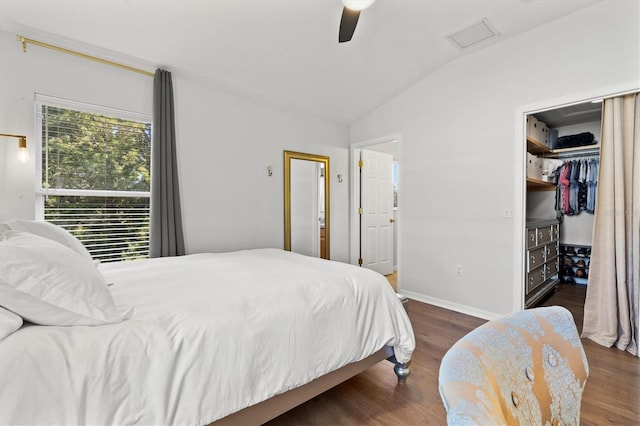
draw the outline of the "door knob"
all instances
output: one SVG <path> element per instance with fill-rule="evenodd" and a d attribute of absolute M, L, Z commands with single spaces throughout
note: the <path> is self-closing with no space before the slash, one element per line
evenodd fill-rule
<path fill-rule="evenodd" d="M 394 223 L 395 221 L 395 219 L 393 218 L 391 218 L 389 219 L 390 223 Z"/>

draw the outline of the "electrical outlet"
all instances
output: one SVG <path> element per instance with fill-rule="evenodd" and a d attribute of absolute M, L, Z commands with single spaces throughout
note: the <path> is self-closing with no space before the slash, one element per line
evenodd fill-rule
<path fill-rule="evenodd" d="M 459 276 L 463 276 L 464 274 L 463 268 L 462 265 L 456 265 L 456 275 Z"/>

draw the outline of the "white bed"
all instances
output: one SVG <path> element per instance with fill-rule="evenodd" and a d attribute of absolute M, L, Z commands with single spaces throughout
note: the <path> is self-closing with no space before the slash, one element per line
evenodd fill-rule
<path fill-rule="evenodd" d="M 0 341 L 0 424 L 207 424 L 293 389 L 316 382 L 329 373 L 381 353 L 381 348 L 392 347 L 397 363 L 408 363 L 415 345 L 410 321 L 397 296 L 382 276 L 372 271 L 346 264 L 308 257 L 277 249 L 259 249 L 227 253 L 203 254 L 100 265 L 99 270 L 106 281 L 118 311 L 124 320 L 104 325 L 42 326 L 27 323 Z M 0 306 L 5 306 L 0 291 Z"/>

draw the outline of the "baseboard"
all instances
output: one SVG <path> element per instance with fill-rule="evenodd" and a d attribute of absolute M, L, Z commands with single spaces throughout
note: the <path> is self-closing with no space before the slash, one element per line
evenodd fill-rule
<path fill-rule="evenodd" d="M 445 300 L 431 297 L 405 290 L 400 290 L 398 293 L 411 299 L 443 308 L 464 314 L 488 320 L 495 319 L 503 315 L 482 310 L 465 305 L 455 303 Z"/>

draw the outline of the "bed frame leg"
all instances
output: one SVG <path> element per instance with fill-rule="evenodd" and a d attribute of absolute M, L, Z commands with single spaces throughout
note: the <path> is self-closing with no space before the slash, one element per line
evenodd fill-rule
<path fill-rule="evenodd" d="M 410 365 L 410 361 L 403 363 L 398 362 L 393 353 L 393 349 L 389 347 L 386 347 L 388 356 L 387 360 L 395 364 L 394 369 L 395 374 L 398 378 L 398 384 L 405 384 L 407 377 L 411 374 Z"/>
<path fill-rule="evenodd" d="M 410 365 L 410 361 L 403 363 L 399 363 L 395 357 L 392 348 L 387 347 L 387 351 L 389 356 L 387 359 L 395 364 L 394 369 L 395 374 L 398 378 L 398 384 L 405 384 L 407 378 L 411 372 L 409 365 Z M 409 299 L 405 296 L 398 294 L 397 295 L 401 302 L 404 309 L 408 314 L 408 305 Z"/>
<path fill-rule="evenodd" d="M 407 377 L 410 375 L 411 371 L 409 366 L 408 364 L 410 363 L 396 363 L 394 367 L 394 371 L 396 375 L 398 378 L 398 384 L 405 384 L 406 382 Z"/>

